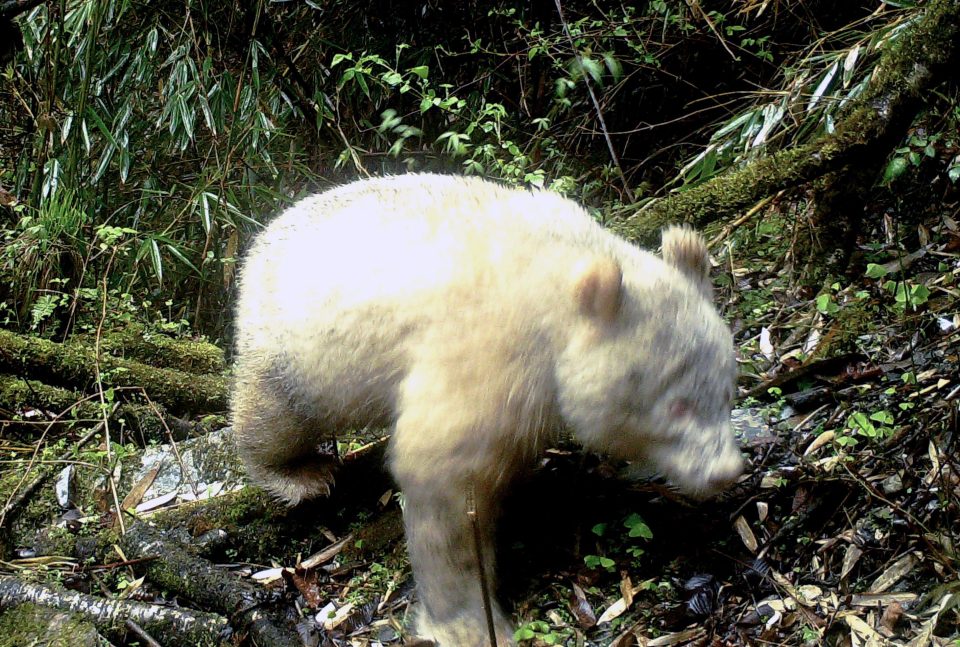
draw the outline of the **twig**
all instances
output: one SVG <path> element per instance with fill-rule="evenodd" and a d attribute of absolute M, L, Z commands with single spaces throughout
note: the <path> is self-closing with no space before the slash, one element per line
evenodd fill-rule
<path fill-rule="evenodd" d="M 631 203 L 635 202 L 634 194 L 630 188 L 608 131 L 599 102 L 590 84 L 587 71 L 577 50 L 564 15 L 560 0 L 554 0 L 561 24 L 566 38 L 580 69 L 585 86 L 592 103 L 611 158 L 617 170 L 627 196 Z"/>
<path fill-rule="evenodd" d="M 134 621 L 128 618 L 126 619 L 124 624 L 129 630 L 135 634 L 149 647 L 162 647 L 159 642 L 154 639 L 151 635 Z"/>
<path fill-rule="evenodd" d="M 166 432 L 170 444 L 179 465 L 181 472 L 182 478 L 187 479 L 189 471 L 184 462 L 173 434 L 155 403 L 149 397 L 144 389 L 142 393 L 148 405 L 154 412 Z M 195 479 L 189 477 L 189 484 L 195 496 L 199 496 L 199 490 Z"/>
<path fill-rule="evenodd" d="M 725 226 L 720 233 L 708 242 L 708 248 L 713 248 L 719 243 L 731 235 L 735 229 L 749 220 L 771 202 L 783 195 L 786 191 L 781 191 L 776 194 L 765 197 L 748 210 L 740 217 Z"/>
<path fill-rule="evenodd" d="M 686 0 L 686 4 L 691 8 L 692 12 L 698 14 L 706 23 L 709 28 L 714 34 L 722 46 L 735 61 L 739 59 L 738 58 L 727 44 L 717 28 L 714 22 L 707 13 L 700 5 L 698 0 Z"/>
<path fill-rule="evenodd" d="M 467 497 L 467 513 L 472 525 L 477 563 L 479 571 L 483 607 L 487 624 L 487 628 L 491 647 L 498 647 L 489 590 L 487 581 L 482 548 L 481 532 L 476 512 L 475 492 L 471 485 Z"/>
<path fill-rule="evenodd" d="M 100 402 L 103 415 L 102 423 L 105 436 L 105 441 L 107 464 L 111 467 L 107 475 L 111 495 L 115 507 L 117 520 L 119 524 L 121 534 L 125 534 L 126 528 L 116 486 L 116 480 L 112 471 L 113 453 L 111 447 L 111 442 L 109 422 L 110 415 L 107 411 L 106 403 L 100 366 L 102 333 L 107 314 L 107 305 L 108 291 L 107 280 L 116 252 L 115 246 L 107 262 L 102 278 L 102 291 L 103 295 L 101 309 L 101 316 L 97 325 L 94 349 L 94 368 L 97 391 L 97 396 Z"/>

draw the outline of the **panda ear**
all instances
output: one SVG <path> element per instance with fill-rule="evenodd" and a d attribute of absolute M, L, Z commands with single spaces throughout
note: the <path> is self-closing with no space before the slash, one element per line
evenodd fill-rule
<path fill-rule="evenodd" d="M 662 235 L 662 256 L 664 261 L 675 267 L 691 280 L 702 293 L 709 298 L 711 293 L 709 252 L 702 236 L 689 227 L 672 225 L 664 229 Z"/>
<path fill-rule="evenodd" d="M 576 276 L 574 284 L 574 295 L 580 312 L 589 318 L 606 323 L 612 323 L 619 315 L 622 298 L 622 271 L 617 261 L 608 257 L 597 257 L 579 264 L 576 270 Z"/>

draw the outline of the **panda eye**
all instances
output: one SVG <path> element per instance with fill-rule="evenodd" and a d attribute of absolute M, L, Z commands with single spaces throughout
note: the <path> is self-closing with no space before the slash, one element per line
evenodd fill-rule
<path fill-rule="evenodd" d="M 670 403 L 669 408 L 669 414 L 672 419 L 687 417 L 693 414 L 694 409 L 693 404 L 688 398 L 677 398 Z"/>

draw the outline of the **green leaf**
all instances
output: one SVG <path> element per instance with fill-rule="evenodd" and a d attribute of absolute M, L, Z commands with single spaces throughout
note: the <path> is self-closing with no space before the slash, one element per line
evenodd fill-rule
<path fill-rule="evenodd" d="M 580 62 L 583 68 L 592 79 L 597 83 L 601 83 L 602 75 L 602 67 L 600 63 L 592 58 L 588 57 L 580 57 Z"/>
<path fill-rule="evenodd" d="M 357 83 L 366 97 L 369 99 L 370 95 L 369 88 L 364 74 L 360 73 L 355 76 Z"/>
<path fill-rule="evenodd" d="M 889 183 L 896 179 L 905 172 L 908 166 L 908 161 L 903 157 L 897 156 L 892 159 L 885 168 L 883 175 L 883 183 Z"/>
<path fill-rule="evenodd" d="M 391 71 L 384 73 L 381 78 L 382 78 L 383 82 L 392 87 L 393 87 L 402 83 L 403 79 L 402 75 L 395 71 Z"/>
<path fill-rule="evenodd" d="M 424 65 L 410 68 L 409 71 L 422 79 L 427 79 L 429 72 L 429 67 Z"/>
<path fill-rule="evenodd" d="M 876 429 L 866 414 L 862 412 L 854 412 L 848 419 L 847 427 L 863 435 L 870 437 L 875 437 L 877 434 Z"/>
<path fill-rule="evenodd" d="M 171 254 L 187 266 L 195 273 L 199 275 L 200 271 L 182 252 L 178 247 L 173 244 L 166 244 L 165 247 Z"/>
<path fill-rule="evenodd" d="M 638 514 L 634 513 L 626 518 L 623 523 L 624 526 L 630 529 L 628 535 L 632 538 L 641 537 L 645 539 L 652 539 L 653 534 L 649 527 Z"/>
<path fill-rule="evenodd" d="M 525 626 L 520 628 L 516 631 L 514 635 L 514 639 L 518 641 L 527 640 L 533 639 L 536 635 L 534 631 L 528 627 Z"/>
<path fill-rule="evenodd" d="M 960 155 L 956 156 L 958 157 L 953 158 L 953 164 L 947 172 L 947 176 L 951 182 L 955 182 L 960 179 Z"/>
<path fill-rule="evenodd" d="M 818 296 L 815 301 L 816 307 L 819 312 L 826 315 L 831 315 L 835 314 L 839 311 L 839 307 L 834 302 L 832 296 L 826 293 Z"/>
<path fill-rule="evenodd" d="M 890 412 L 883 410 L 874 413 L 870 415 L 870 420 L 882 423 L 883 424 L 892 424 L 894 421 L 892 414 Z"/>
<path fill-rule="evenodd" d="M 151 238 L 144 241 L 137 255 L 138 260 L 145 256 L 149 257 L 156 278 L 158 282 L 162 282 L 163 274 L 163 263 L 158 244 L 155 239 Z"/>
<path fill-rule="evenodd" d="M 910 292 L 910 300 L 912 305 L 917 306 L 926 303 L 931 293 L 929 289 L 924 285 L 920 284 L 921 285 L 912 286 Z"/>
<path fill-rule="evenodd" d="M 868 263 L 867 268 L 865 275 L 869 278 L 877 279 L 882 277 L 886 275 L 889 271 L 882 265 L 872 263 Z"/>

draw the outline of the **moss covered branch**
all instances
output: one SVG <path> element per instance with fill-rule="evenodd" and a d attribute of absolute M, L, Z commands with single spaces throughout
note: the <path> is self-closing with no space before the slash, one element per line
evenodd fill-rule
<path fill-rule="evenodd" d="M 152 400 L 178 411 L 218 411 L 226 409 L 228 389 L 227 381 L 223 376 L 191 373 L 167 368 L 157 368 L 132 360 L 101 354 L 99 358 L 93 348 L 75 344 L 60 344 L 48 340 L 18 335 L 9 331 L 0 330 L 0 370 L 34 378 L 55 386 L 65 386 L 85 391 L 96 383 L 97 366 L 106 386 L 142 388 Z"/>
<path fill-rule="evenodd" d="M 205 374 L 222 374 L 226 367 L 223 351 L 216 345 L 203 341 L 175 339 L 150 331 L 140 324 L 130 323 L 121 329 L 105 332 L 100 342 L 100 351 L 122 358 L 134 360 L 156 367 L 169 368 L 190 373 Z M 92 336 L 75 336 L 69 341 L 93 348 L 95 341 Z"/>
<path fill-rule="evenodd" d="M 781 151 L 719 176 L 703 184 L 650 203 L 615 227 L 623 236 L 646 245 L 657 244 L 661 227 L 674 222 L 687 222 L 700 227 L 749 207 L 760 200 L 781 190 L 797 187 L 862 160 L 877 156 L 885 157 L 896 139 L 901 138 L 923 101 L 925 92 L 949 74 L 960 37 L 960 4 L 955 0 L 932 0 L 916 23 L 883 54 L 876 72 L 864 94 L 847 112 L 833 133 L 821 137 L 812 143 Z"/>
<path fill-rule="evenodd" d="M 230 616 L 235 627 L 249 633 L 256 644 L 294 647 L 301 644 L 295 632 L 270 617 L 264 605 L 270 601 L 271 593 L 262 587 L 218 569 L 211 563 L 193 553 L 189 547 L 169 537 L 142 521 L 130 528 L 120 541 L 128 558 L 164 557 L 146 562 L 147 577 L 168 591 L 173 591 L 207 608 L 213 608 Z"/>

